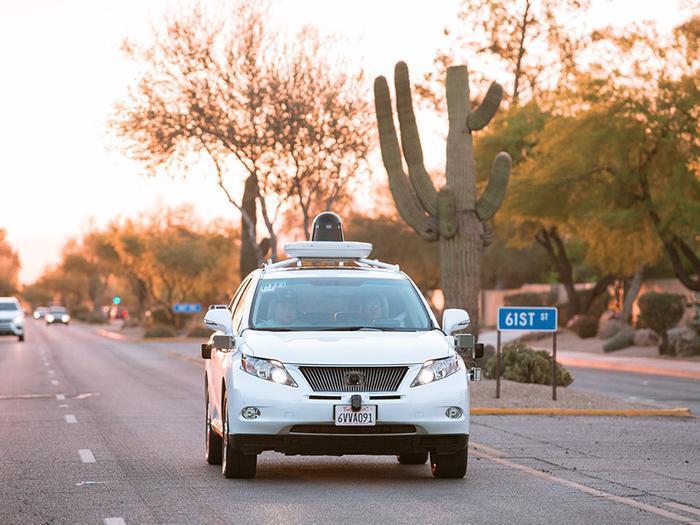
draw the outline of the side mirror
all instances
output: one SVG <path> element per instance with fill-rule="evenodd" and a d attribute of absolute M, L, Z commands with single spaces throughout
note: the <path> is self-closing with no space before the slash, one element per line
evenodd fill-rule
<path fill-rule="evenodd" d="M 469 326 L 470 320 L 468 313 L 464 310 L 460 309 L 446 309 L 443 314 L 443 323 L 442 323 L 444 334 L 450 335 L 455 332 L 465 329 Z"/>
<path fill-rule="evenodd" d="M 204 323 L 209 329 L 221 331 L 225 334 L 230 335 L 232 334 L 232 321 L 230 312 L 226 305 L 211 305 L 204 318 Z"/>
<path fill-rule="evenodd" d="M 214 335 L 212 339 L 212 347 L 222 350 L 230 350 L 235 348 L 235 337 L 227 335 Z"/>

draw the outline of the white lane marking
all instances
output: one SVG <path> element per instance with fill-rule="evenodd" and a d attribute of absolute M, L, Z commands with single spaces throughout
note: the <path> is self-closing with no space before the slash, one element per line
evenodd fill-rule
<path fill-rule="evenodd" d="M 48 372 L 48 374 L 52 376 L 55 375 L 55 371 L 51 369 L 49 369 Z"/>
<path fill-rule="evenodd" d="M 78 451 L 80 458 L 83 463 L 95 463 L 96 461 L 94 456 L 90 449 L 79 449 Z"/>
<path fill-rule="evenodd" d="M 666 502 L 665 505 L 680 510 L 693 514 L 700 515 L 700 509 L 674 502 Z"/>
<path fill-rule="evenodd" d="M 58 381 L 54 379 L 55 380 L 51 380 L 52 385 L 56 386 L 60 383 Z"/>
<path fill-rule="evenodd" d="M 66 404 L 61 404 L 60 403 L 59 408 L 66 408 L 69 406 Z"/>
<path fill-rule="evenodd" d="M 77 420 L 75 415 L 69 414 L 64 416 L 65 422 L 70 424 L 71 423 L 77 423 Z"/>
<path fill-rule="evenodd" d="M 119 517 L 114 517 L 110 518 L 105 518 L 103 521 L 104 525 L 126 525 L 126 523 L 123 518 Z"/>
<path fill-rule="evenodd" d="M 56 397 L 57 400 L 65 400 L 65 395 L 63 394 L 57 394 Z"/>
<path fill-rule="evenodd" d="M 474 454 L 500 464 L 525 473 L 532 476 L 549 481 L 555 482 L 594 496 L 630 506 L 631 507 L 658 515 L 681 523 L 692 524 L 697 523 L 696 520 L 659 508 L 622 496 L 617 496 L 568 480 L 518 464 L 506 460 L 486 453 L 473 450 Z"/>
<path fill-rule="evenodd" d="M 44 366 L 49 367 L 49 363 L 45 361 L 44 364 Z"/>

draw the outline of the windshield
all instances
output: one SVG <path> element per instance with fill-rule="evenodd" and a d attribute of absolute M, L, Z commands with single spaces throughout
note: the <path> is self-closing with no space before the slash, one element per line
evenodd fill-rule
<path fill-rule="evenodd" d="M 52 307 L 49 309 L 49 313 L 54 314 L 63 314 L 67 313 L 66 309 L 62 307 Z"/>
<path fill-rule="evenodd" d="M 405 279 L 387 279 L 368 277 L 330 277 L 303 277 L 264 279 L 258 285 L 251 315 L 251 327 L 260 330 L 293 331 L 318 330 L 354 330 L 411 331 L 432 329 L 432 324 L 425 307 L 411 283 Z"/>
<path fill-rule="evenodd" d="M 13 302 L 0 302 L 0 311 L 15 311 L 19 310 L 19 308 L 17 304 Z"/>

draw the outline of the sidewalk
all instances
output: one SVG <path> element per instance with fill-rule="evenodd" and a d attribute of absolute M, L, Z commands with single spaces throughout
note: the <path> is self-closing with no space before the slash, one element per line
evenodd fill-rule
<path fill-rule="evenodd" d="M 700 379 L 700 361 L 694 361 L 675 359 L 666 359 L 650 357 L 640 357 L 613 355 L 609 354 L 569 350 L 558 345 L 557 356 L 557 361 L 564 366 L 610 370 L 695 379 Z M 495 346 L 497 333 L 494 329 L 480 334 L 478 341 Z M 501 333 L 501 344 L 517 339 L 530 332 L 514 331 Z M 540 340 L 527 343 L 535 349 L 551 351 L 551 338 Z"/>

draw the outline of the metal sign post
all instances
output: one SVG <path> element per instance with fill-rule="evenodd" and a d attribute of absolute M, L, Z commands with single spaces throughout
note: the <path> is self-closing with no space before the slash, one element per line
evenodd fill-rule
<path fill-rule="evenodd" d="M 556 307 L 498 307 L 497 335 L 496 378 L 496 398 L 500 398 L 500 378 L 502 371 L 501 331 L 510 331 L 553 332 L 552 372 L 553 401 L 556 400 L 557 373 L 556 368 L 556 341 L 558 312 Z"/>

